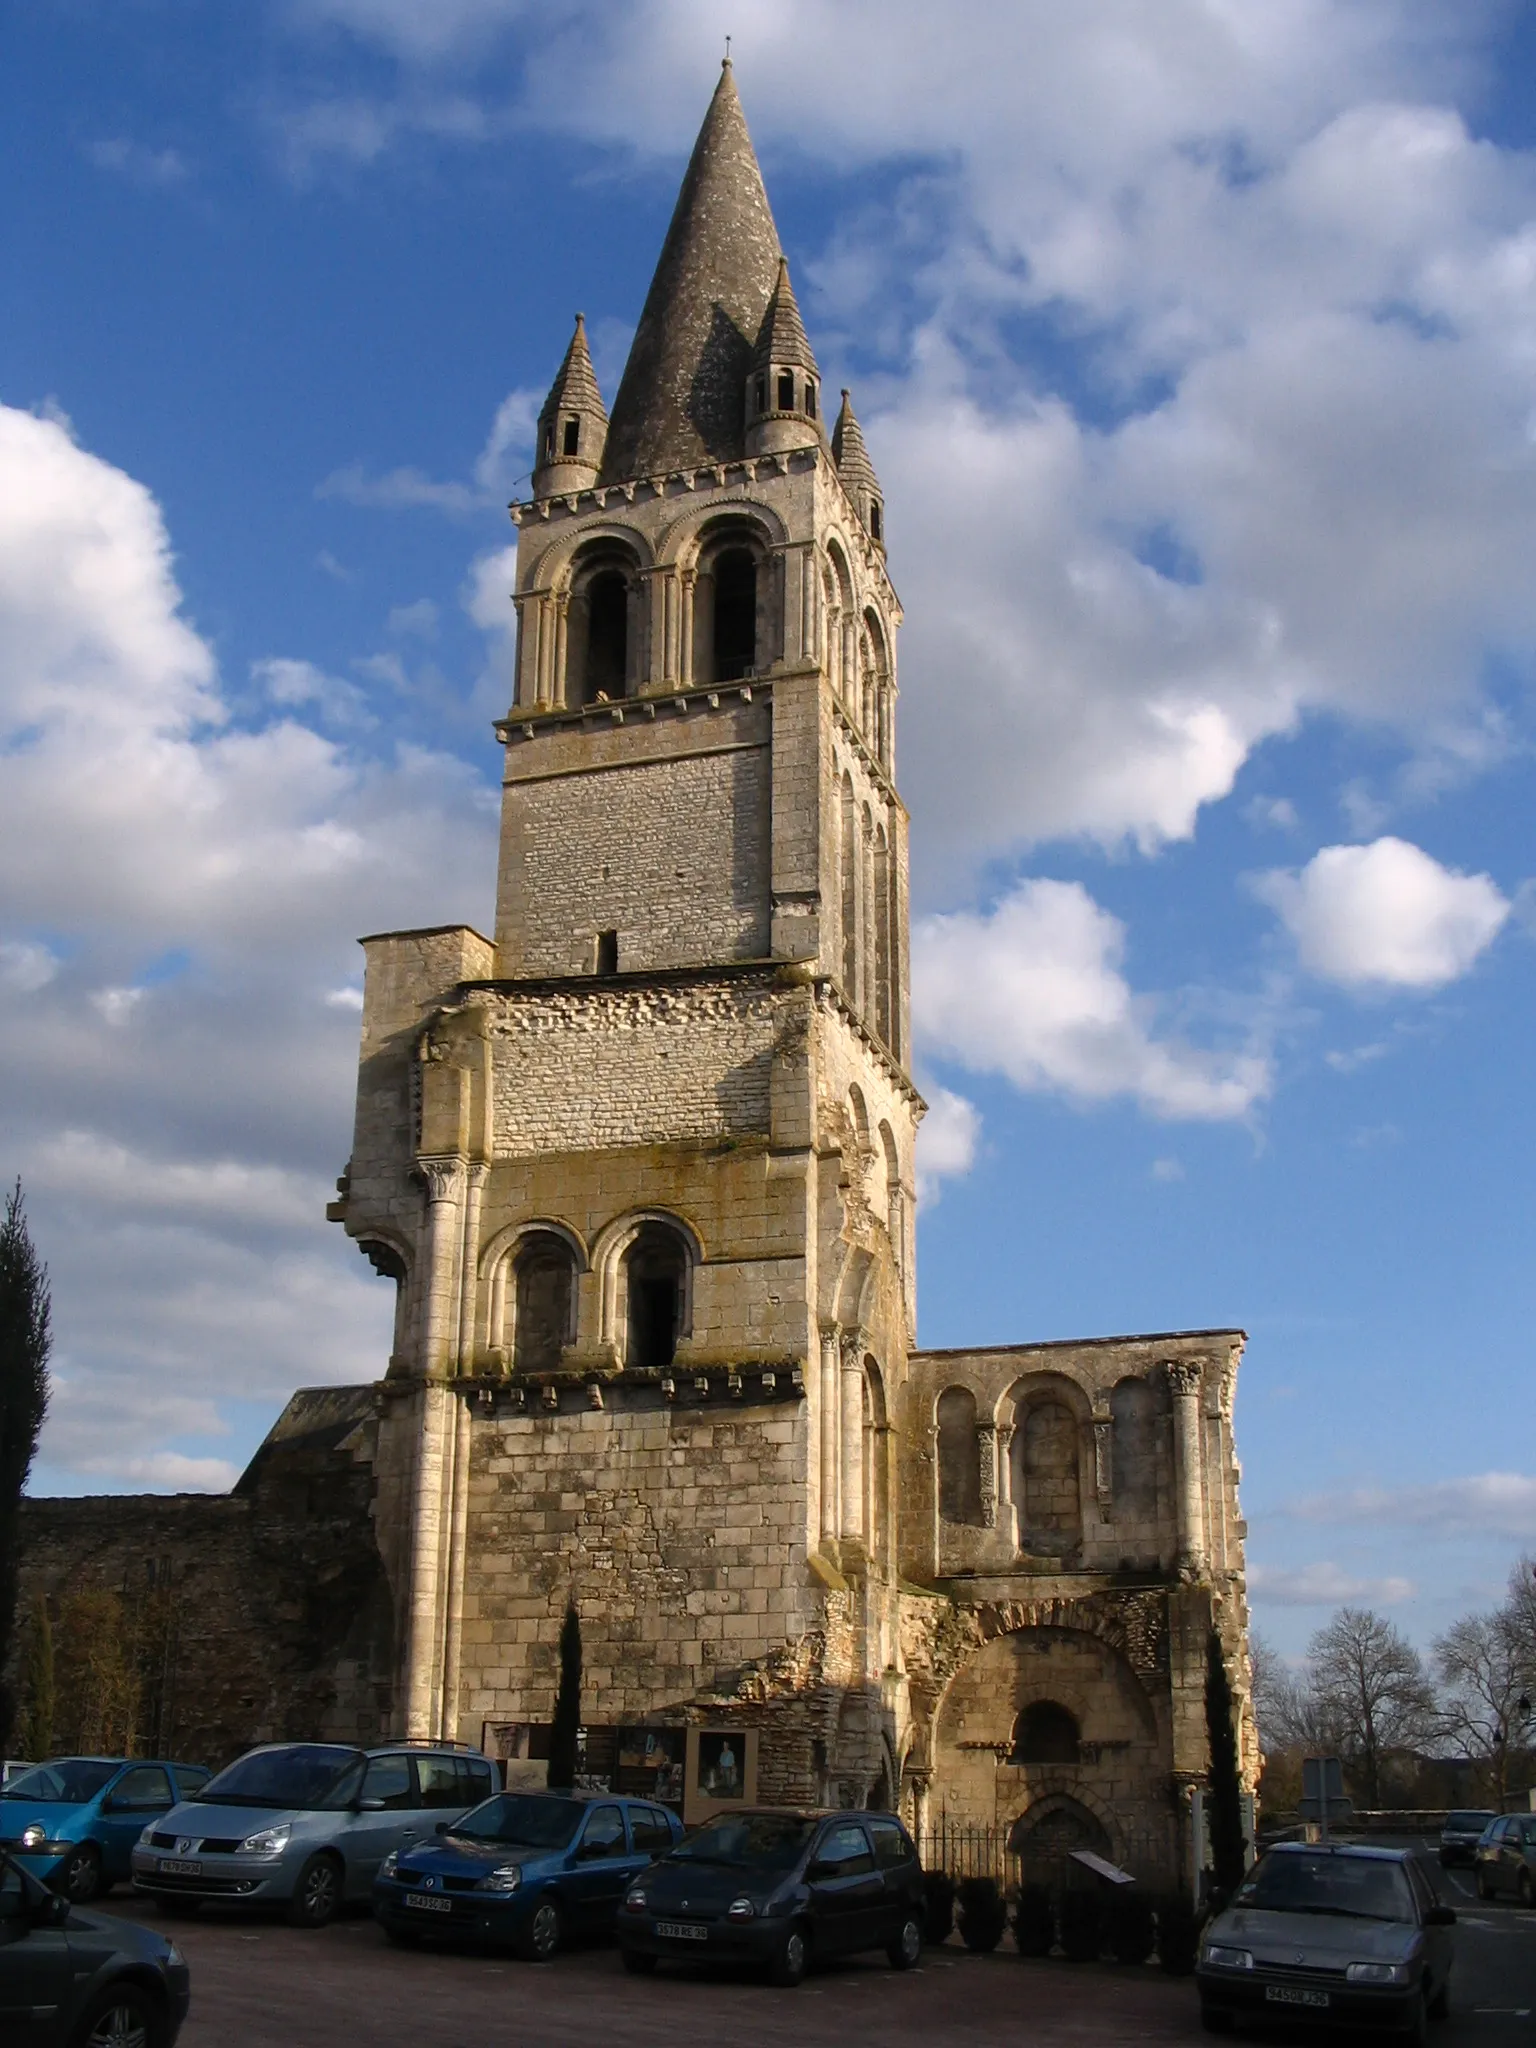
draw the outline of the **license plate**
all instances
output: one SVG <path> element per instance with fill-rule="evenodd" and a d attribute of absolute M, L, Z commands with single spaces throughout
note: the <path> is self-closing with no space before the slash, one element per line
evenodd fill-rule
<path fill-rule="evenodd" d="M 707 1940 L 708 1932 L 706 1927 L 696 1924 L 657 1920 L 655 1924 L 655 1931 L 658 1936 L 665 1938 L 700 1941 Z"/>
<path fill-rule="evenodd" d="M 1331 1995 L 1324 1991 L 1281 1985 L 1268 1985 L 1265 1990 L 1266 2002 L 1317 2009 L 1329 2007 Z"/>
<path fill-rule="evenodd" d="M 407 1908 L 416 1910 L 440 1913 L 452 1912 L 452 1901 L 444 1896 L 407 1893 L 404 1898 L 404 1903 Z"/>
<path fill-rule="evenodd" d="M 191 1877 L 200 1877 L 203 1873 L 202 1861 L 196 1860 L 163 1858 L 158 1861 L 158 1873 L 164 1875 Z"/>

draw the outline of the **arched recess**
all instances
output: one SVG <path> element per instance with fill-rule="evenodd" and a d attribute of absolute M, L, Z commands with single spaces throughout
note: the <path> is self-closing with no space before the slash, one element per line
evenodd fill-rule
<path fill-rule="evenodd" d="M 1022 1710 L 1015 1721 L 1010 1761 L 1022 1765 L 1077 1764 L 1080 1759 L 1080 1730 L 1077 1718 L 1069 1709 L 1053 1699 L 1041 1699 L 1031 1703 Z"/>
<path fill-rule="evenodd" d="M 874 949 L 875 1027 L 880 1038 L 888 1046 L 893 1044 L 892 1015 L 892 930 L 890 895 L 890 867 L 888 845 L 884 827 L 880 826 L 875 831 L 873 856 L 875 915 Z"/>
<path fill-rule="evenodd" d="M 888 638 L 879 615 L 871 606 L 864 612 L 864 633 L 868 705 L 865 730 L 868 743 L 882 766 L 889 770 L 891 759 L 891 721 L 892 675 Z"/>
<path fill-rule="evenodd" d="M 593 1262 L 599 1274 L 602 1336 L 628 1368 L 660 1369 L 671 1363 L 677 1344 L 692 1332 L 694 1277 L 703 1256 L 701 1241 L 690 1225 L 670 1211 L 650 1210 L 631 1214 L 608 1226 L 595 1244 Z"/>
<path fill-rule="evenodd" d="M 550 1218 L 531 1218 L 510 1225 L 497 1232 L 484 1247 L 479 1262 L 479 1277 L 488 1290 L 487 1321 L 488 1344 L 510 1362 L 517 1350 L 520 1282 L 519 1271 L 525 1246 L 541 1248 L 551 1267 L 563 1256 L 570 1278 L 564 1344 L 576 1341 L 579 1275 L 588 1267 L 587 1249 L 580 1234 L 564 1222 Z M 559 1326 L 552 1302 L 528 1302 L 532 1316 L 553 1315 L 555 1329 Z M 525 1356 L 529 1330 L 523 1330 Z M 524 1266 L 524 1273 L 532 1272 L 531 1263 Z"/>
<path fill-rule="evenodd" d="M 855 696 L 857 613 L 847 552 L 836 537 L 827 542 L 825 583 L 827 640 L 823 659 L 828 677 L 851 715 Z"/>
<path fill-rule="evenodd" d="M 892 1455 L 893 1447 L 883 1377 L 876 1359 L 866 1355 L 863 1364 L 863 1406 L 865 1501 L 864 1524 L 868 1553 L 873 1564 L 888 1568 L 894 1557 L 892 1501 L 893 1494 Z"/>
<path fill-rule="evenodd" d="M 976 1397 L 970 1389 L 959 1385 L 946 1388 L 938 1397 L 935 1408 L 938 1508 L 941 1521 L 980 1527 L 982 1516 Z"/>
<path fill-rule="evenodd" d="M 1082 1800 L 1061 1792 L 1050 1792 L 1037 1799 L 1012 1823 L 1007 1840 L 1008 1853 L 1018 1861 L 1020 1882 L 1044 1884 L 1054 1891 L 1067 1885 L 1094 1882 L 1076 1861 L 1074 1851 L 1086 1851 L 1109 1859 L 1117 1848 L 1109 1828 Z"/>
<path fill-rule="evenodd" d="M 770 668 L 779 651 L 776 563 L 762 526 L 740 515 L 728 515 L 704 528 L 698 536 L 693 589 L 692 672 L 696 682 L 727 682 L 740 680 Z"/>
<path fill-rule="evenodd" d="M 1014 1431 L 1010 1451 L 1010 1488 L 1022 1550 L 1043 1556 L 1067 1558 L 1082 1545 L 1084 1524 L 1083 1487 L 1083 1438 L 1087 1405 L 1080 1389 L 1064 1377 L 1044 1374 L 1018 1391 L 1014 1409 Z"/>
<path fill-rule="evenodd" d="M 411 1250 L 404 1241 L 387 1234 L 374 1231 L 358 1241 L 358 1247 L 376 1273 L 394 1283 L 395 1292 L 391 1356 L 402 1356 L 407 1348 L 410 1323 Z"/>
<path fill-rule="evenodd" d="M 842 980 L 844 993 L 850 1006 L 857 1010 L 860 959 L 859 854 L 857 812 L 851 776 L 845 770 L 840 787 L 840 835 Z"/>
<path fill-rule="evenodd" d="M 573 559 L 566 596 L 565 663 L 563 701 L 570 709 L 631 694 L 640 673 L 639 652 L 645 586 L 635 552 L 615 538 L 601 537 L 591 542 Z"/>
<path fill-rule="evenodd" d="M 577 1337 L 577 1262 L 567 1236 L 550 1231 L 530 1231 L 521 1238 L 512 1257 L 507 1338 L 514 1372 L 534 1373 L 557 1370 L 566 1347 Z"/>
<path fill-rule="evenodd" d="M 890 1123 L 882 1118 L 879 1128 L 880 1147 L 885 1173 L 886 1219 L 892 1254 L 898 1273 L 905 1274 L 906 1205 L 902 1181 L 899 1150 Z"/>

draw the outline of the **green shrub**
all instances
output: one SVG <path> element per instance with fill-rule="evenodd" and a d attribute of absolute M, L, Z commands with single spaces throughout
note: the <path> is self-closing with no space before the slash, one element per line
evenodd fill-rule
<path fill-rule="evenodd" d="M 961 1936 L 967 1948 L 979 1954 L 996 1950 L 1006 1926 L 1006 1910 L 1000 1889 L 995 1879 L 984 1877 L 972 1877 L 961 1880 L 957 1892 Z"/>
<path fill-rule="evenodd" d="M 1109 1948 L 1116 1961 L 1123 1964 L 1144 1964 L 1151 1955 L 1156 1942 L 1156 1926 L 1151 1902 L 1137 1887 L 1121 1885 L 1115 1887 L 1108 1899 L 1107 1927 Z"/>
<path fill-rule="evenodd" d="M 924 1873 L 924 1941 L 929 1945 L 941 1945 L 948 1937 L 954 1925 L 955 1887 L 953 1879 L 944 1870 L 931 1870 Z"/>
<path fill-rule="evenodd" d="M 1043 1957 L 1049 1955 L 1055 1941 L 1055 1916 L 1049 1889 L 1043 1884 L 1032 1882 L 1021 1885 L 1013 1912 L 1013 1927 L 1015 1944 L 1019 1954 L 1025 1957 Z"/>
<path fill-rule="evenodd" d="M 1097 1961 L 1102 1948 L 1104 1920 L 1103 1901 L 1097 1889 L 1071 1887 L 1063 1893 L 1060 1912 L 1061 1942 L 1064 1954 L 1070 1962 Z"/>
<path fill-rule="evenodd" d="M 1158 1955 L 1161 1967 L 1169 1975 L 1184 1976 L 1192 1974 L 1196 1955 L 1199 1921 L 1188 1899 L 1179 1893 L 1168 1893 L 1159 1898 L 1156 1909 Z"/>

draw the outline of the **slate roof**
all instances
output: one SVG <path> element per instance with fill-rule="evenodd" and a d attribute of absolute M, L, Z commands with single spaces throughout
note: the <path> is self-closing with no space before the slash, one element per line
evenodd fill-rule
<path fill-rule="evenodd" d="M 819 379 L 819 369 L 802 321 L 790 279 L 787 259 L 781 255 L 776 283 L 754 348 L 753 367 L 760 371 L 774 364 L 801 368 Z"/>
<path fill-rule="evenodd" d="M 842 404 L 833 430 L 832 450 L 844 487 L 863 518 L 867 518 L 867 494 L 880 495 L 880 487 L 857 420 L 852 410 L 849 390 L 844 388 L 841 394 Z"/>
<path fill-rule="evenodd" d="M 753 349 L 780 271 L 779 239 L 728 61 L 694 147 L 611 414 L 601 480 L 608 484 L 739 457 L 744 453 L 744 402 Z"/>

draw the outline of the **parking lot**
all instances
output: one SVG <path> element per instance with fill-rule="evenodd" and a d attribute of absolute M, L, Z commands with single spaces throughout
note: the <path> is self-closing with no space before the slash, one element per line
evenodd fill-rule
<path fill-rule="evenodd" d="M 749 1979 L 666 1971 L 653 1979 L 629 1978 L 607 1946 L 566 1953 L 546 1968 L 468 1951 L 422 1952 L 392 1950 L 366 1916 L 347 1917 L 317 1935 L 211 1908 L 194 1920 L 167 1919 L 125 1892 L 106 1900 L 104 1910 L 156 1925 L 176 1939 L 192 1964 L 193 2004 L 182 2048 L 335 2048 L 336 2043 L 431 2040 L 436 2048 L 473 2048 L 503 2040 L 523 2048 L 570 2048 L 573 2039 L 629 2048 L 687 2040 L 749 2040 L 792 2048 L 845 2048 L 851 2036 L 877 2030 L 881 2044 L 1022 2040 L 1036 2045 L 1203 2041 L 1192 1982 L 1169 1979 L 1156 1970 L 1021 1961 L 1007 1944 L 991 1956 L 973 1957 L 955 1942 L 927 1952 L 921 1969 L 903 1977 L 878 1958 L 861 1958 L 815 1974 L 796 1991 L 775 1991 Z M 1461 1914 L 1453 2017 L 1433 2035 L 1446 2048 L 1527 2048 L 1536 2038 L 1536 1915 L 1475 1901 L 1460 1873 L 1449 1873 L 1443 1889 Z"/>

